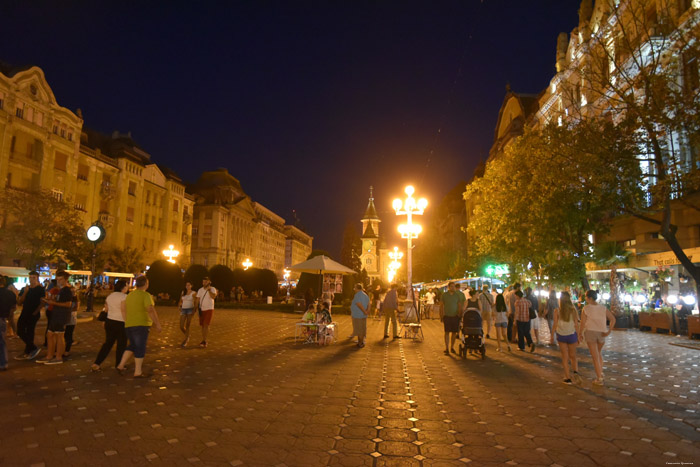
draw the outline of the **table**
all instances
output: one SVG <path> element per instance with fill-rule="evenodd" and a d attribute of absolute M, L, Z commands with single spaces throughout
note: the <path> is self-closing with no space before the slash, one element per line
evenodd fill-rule
<path fill-rule="evenodd" d="M 302 333 L 303 328 L 309 328 L 313 326 L 317 327 L 320 325 L 316 323 L 303 322 L 299 322 L 295 324 L 295 344 Z M 325 326 L 332 328 L 334 331 L 334 336 L 335 336 L 334 340 L 337 340 L 339 331 L 339 326 L 337 322 L 333 322 Z M 314 333 L 313 338 L 313 342 L 316 343 L 317 341 L 317 333 Z"/>

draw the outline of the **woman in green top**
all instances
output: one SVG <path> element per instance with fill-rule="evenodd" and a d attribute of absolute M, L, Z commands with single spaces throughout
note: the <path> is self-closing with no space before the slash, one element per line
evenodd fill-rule
<path fill-rule="evenodd" d="M 152 297 L 147 291 L 149 283 L 147 277 L 142 275 L 135 279 L 137 289 L 128 294 L 123 304 L 122 311 L 125 323 L 125 329 L 129 342 L 117 369 L 121 374 L 125 369 L 125 365 L 133 355 L 135 361 L 134 378 L 147 377 L 141 372 L 150 328 L 154 324 L 156 331 L 161 332 L 161 327 Z"/>

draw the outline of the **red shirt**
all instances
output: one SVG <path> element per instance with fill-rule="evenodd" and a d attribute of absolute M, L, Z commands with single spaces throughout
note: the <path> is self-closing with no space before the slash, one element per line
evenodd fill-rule
<path fill-rule="evenodd" d="M 532 305 L 530 301 L 524 298 L 519 298 L 515 303 L 515 321 L 525 322 L 530 321 L 529 313 L 529 309 Z"/>

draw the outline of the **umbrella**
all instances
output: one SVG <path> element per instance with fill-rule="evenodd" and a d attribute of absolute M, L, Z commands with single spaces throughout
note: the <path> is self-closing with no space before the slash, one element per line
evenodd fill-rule
<path fill-rule="evenodd" d="M 323 255 L 320 255 L 298 264 L 289 267 L 289 269 L 294 271 L 311 273 L 316 274 L 321 274 L 325 273 L 334 274 L 355 274 L 355 271 Z"/>
<path fill-rule="evenodd" d="M 320 286 L 322 279 L 324 273 L 331 274 L 340 274 L 344 275 L 357 273 L 355 271 L 323 255 L 320 255 L 298 264 L 289 267 L 290 270 L 315 274 L 319 274 L 319 295 L 322 291 Z"/>

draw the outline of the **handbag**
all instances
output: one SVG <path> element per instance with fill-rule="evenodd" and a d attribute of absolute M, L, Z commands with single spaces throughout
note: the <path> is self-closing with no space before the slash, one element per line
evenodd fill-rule
<path fill-rule="evenodd" d="M 99 314 L 96 319 L 99 321 L 105 322 L 107 319 L 107 312 L 103 309 Z"/>
<path fill-rule="evenodd" d="M 537 318 L 537 314 L 534 309 L 535 308 L 530 307 L 529 310 L 529 319 L 531 320 Z"/>

